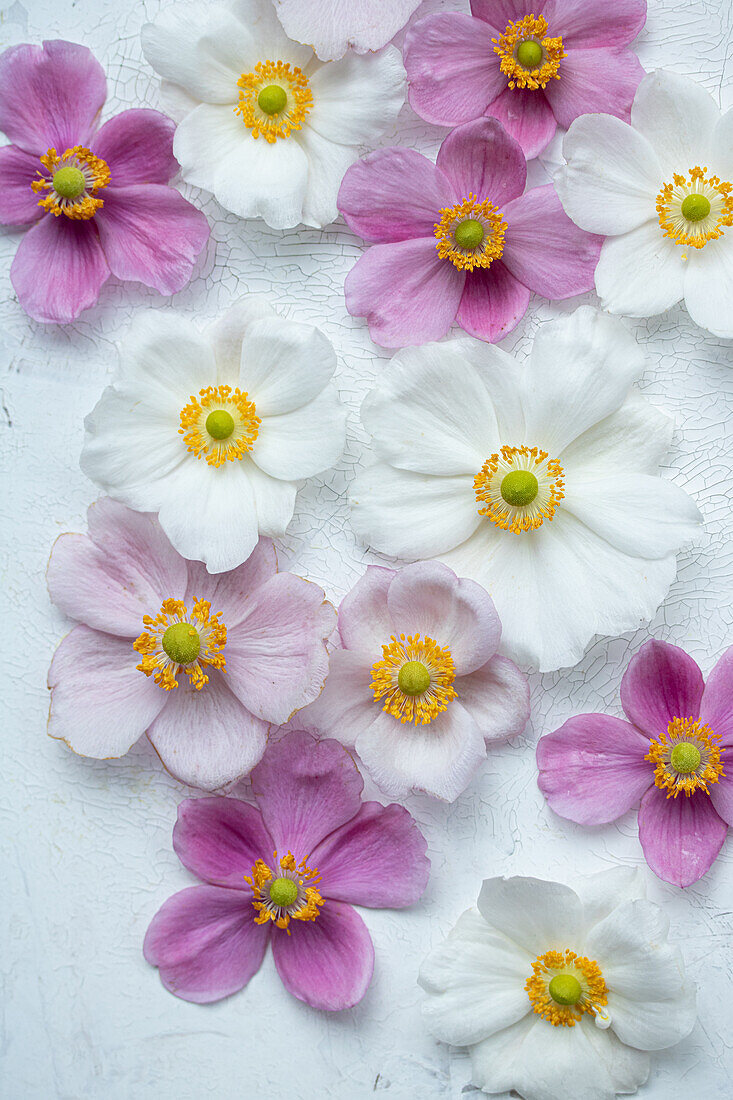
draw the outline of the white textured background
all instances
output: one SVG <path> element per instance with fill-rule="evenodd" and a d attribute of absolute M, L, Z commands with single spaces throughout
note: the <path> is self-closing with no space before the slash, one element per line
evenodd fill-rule
<path fill-rule="evenodd" d="M 236 1100 L 260 1097 L 433 1100 L 473 1096 L 466 1057 L 433 1041 L 421 1027 L 416 972 L 422 958 L 474 900 L 483 876 L 523 872 L 559 878 L 620 863 L 643 866 L 634 812 L 608 828 L 582 829 L 551 815 L 536 789 L 534 747 L 537 737 L 583 709 L 619 712 L 618 681 L 629 658 L 651 634 L 687 647 L 706 673 L 733 637 L 733 550 L 730 537 L 733 383 L 733 345 L 697 330 L 682 308 L 648 322 L 628 322 L 649 357 L 642 387 L 648 399 L 674 414 L 678 429 L 666 472 L 696 496 L 707 524 L 699 546 L 681 558 L 678 580 L 649 630 L 593 645 L 580 666 L 563 673 L 532 677 L 533 724 L 519 741 L 494 751 L 469 789 L 450 807 L 420 796 L 408 803 L 427 836 L 434 871 L 424 901 L 403 913 L 363 911 L 377 946 L 375 982 L 358 1008 L 333 1017 L 311 1011 L 284 992 L 269 957 L 246 991 L 214 1006 L 189 1006 L 166 993 L 140 953 L 144 931 L 161 902 L 191 881 L 170 848 L 177 803 L 189 793 L 166 774 L 145 742 L 120 762 L 85 761 L 46 737 L 46 667 L 67 624 L 48 603 L 43 573 L 52 541 L 64 530 L 85 530 L 85 511 L 96 491 L 77 468 L 83 421 L 113 369 L 116 343 L 136 311 L 152 305 L 212 317 L 245 291 L 267 292 L 289 317 L 320 324 L 339 352 L 341 392 L 353 411 L 346 457 L 339 468 L 301 493 L 292 529 L 280 549 L 283 564 L 319 582 L 337 603 L 371 559 L 351 535 L 343 493 L 365 448 L 356 410 L 387 357 L 345 311 L 341 284 L 362 248 L 345 226 L 279 233 L 224 213 L 212 198 L 182 187 L 211 219 L 212 240 L 190 286 L 170 302 L 141 287 L 106 284 L 99 306 L 68 328 L 38 326 L 22 313 L 7 275 L 19 234 L 0 235 L 0 424 L 3 448 L 2 653 L 2 686 L 9 705 L 1 728 L 3 868 L 0 872 L 2 1007 L 0 1019 L 1 1094 L 5 1100 Z M 640 1095 L 652 1100 L 722 1099 L 733 1095 L 731 932 L 733 844 L 731 839 L 706 879 L 682 893 L 646 872 L 650 896 L 665 906 L 699 990 L 699 1021 L 692 1035 L 673 1051 L 654 1057 L 651 1079 Z M 81 0 L 59 5 L 52 0 L 0 1 L 0 42 L 5 46 L 61 36 L 90 46 L 108 72 L 109 98 L 104 118 L 127 106 L 158 105 L 157 80 L 142 58 L 138 31 L 160 9 L 157 0 Z M 727 107 L 733 103 L 733 12 L 729 0 L 650 0 L 649 21 L 637 47 L 647 70 L 663 65 L 701 80 Z M 397 130 L 384 141 L 412 144 L 434 156 L 444 131 L 421 123 L 405 106 Z M 538 325 L 578 302 L 552 307 L 534 298 L 525 320 L 502 346 L 523 356 Z M 418 13 L 468 4 L 428 0 Z"/>

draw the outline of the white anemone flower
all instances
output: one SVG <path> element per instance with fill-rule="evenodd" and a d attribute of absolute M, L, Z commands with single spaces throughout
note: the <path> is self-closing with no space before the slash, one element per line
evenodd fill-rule
<path fill-rule="evenodd" d="M 616 636 L 651 619 L 676 575 L 676 550 L 694 539 L 701 517 L 694 503 L 680 487 L 658 476 L 658 466 L 671 441 L 672 422 L 631 389 L 645 365 L 641 350 L 619 320 L 583 306 L 572 315 L 540 326 L 528 363 L 522 366 L 502 349 L 469 338 L 400 351 L 362 406 L 362 419 L 373 440 L 378 462 L 358 475 L 351 487 L 352 522 L 360 538 L 382 553 L 409 560 L 439 558 L 459 575 L 475 580 L 490 593 L 502 623 L 502 652 L 516 661 L 547 671 L 577 663 L 594 634 Z"/>
<path fill-rule="evenodd" d="M 332 345 L 316 327 L 278 317 L 264 298 L 254 296 L 243 299 L 203 333 L 188 319 L 170 311 L 152 310 L 138 315 L 122 344 L 119 372 L 85 421 L 86 436 L 81 458 L 82 470 L 113 498 L 138 511 L 158 513 L 159 522 L 176 550 L 186 559 L 203 561 L 212 574 L 233 569 L 248 559 L 261 536 L 282 537 L 293 515 L 298 482 L 331 468 L 343 454 L 347 413 L 331 380 L 337 361 Z"/>
<path fill-rule="evenodd" d="M 722 115 L 711 95 L 691 79 L 660 70 L 645 77 L 639 85 L 631 112 L 631 125 L 607 114 L 584 115 L 571 124 L 563 143 L 566 164 L 555 175 L 555 186 L 567 214 L 580 228 L 607 236 L 595 274 L 596 288 L 605 310 L 641 318 L 662 313 L 683 299 L 692 320 L 718 337 L 733 338 L 733 109 Z"/>
<path fill-rule="evenodd" d="M 340 59 L 349 47 L 360 53 L 378 50 L 392 39 L 420 4 L 420 0 L 321 0 L 274 0 L 275 8 L 285 31 L 293 39 L 311 44 L 319 57 L 324 60 Z"/>
<path fill-rule="evenodd" d="M 617 1094 L 635 1093 L 651 1071 L 648 1051 L 662 1050 L 682 1040 L 693 1028 L 696 1016 L 694 984 L 687 979 L 679 949 L 667 943 L 669 921 L 659 906 L 644 899 L 643 881 L 637 869 L 617 867 L 580 880 L 576 891 L 560 883 L 521 877 L 485 879 L 475 908 L 465 911 L 445 941 L 430 954 L 421 967 L 419 982 L 429 995 L 422 1009 L 429 1031 L 444 1042 L 470 1048 L 473 1084 L 490 1094 L 515 1091 L 525 1100 L 614 1100 Z"/>
<path fill-rule="evenodd" d="M 285 229 L 300 223 L 320 228 L 336 220 L 338 187 L 347 169 L 358 158 L 361 146 L 372 146 L 394 122 L 405 98 L 405 75 L 399 51 L 391 47 L 365 57 L 352 53 L 338 62 L 323 63 L 310 47 L 287 39 L 270 0 L 230 0 L 229 4 L 177 5 L 164 11 L 155 23 L 143 26 L 143 51 L 148 62 L 174 89 L 182 118 L 174 136 L 174 152 L 186 182 L 212 192 L 224 208 L 243 218 L 262 217 L 272 228 Z"/>

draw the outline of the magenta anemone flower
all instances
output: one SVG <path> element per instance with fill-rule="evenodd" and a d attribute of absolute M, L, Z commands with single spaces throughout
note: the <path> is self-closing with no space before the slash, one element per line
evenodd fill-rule
<path fill-rule="evenodd" d="M 452 127 L 485 114 L 497 118 L 521 145 L 528 159 L 540 153 L 553 137 L 558 124 L 566 130 L 580 114 L 604 112 L 629 121 L 633 97 L 644 72 L 636 55 L 627 48 L 643 27 L 646 19 L 646 0 L 490 0 L 471 0 L 471 15 L 451 11 L 425 17 L 410 29 L 405 37 L 404 60 L 410 85 L 409 100 L 418 115 L 431 122 Z"/>
<path fill-rule="evenodd" d="M 251 776 L 257 808 L 232 796 L 189 799 L 180 805 L 172 843 L 183 865 L 206 884 L 185 889 L 171 897 L 153 918 L 144 941 L 144 958 L 159 969 L 163 985 L 179 998 L 196 1003 L 214 1002 L 241 990 L 259 969 L 269 940 L 277 970 L 288 991 L 312 1007 L 332 1011 L 350 1008 L 362 999 L 373 975 L 374 949 L 368 930 L 352 904 L 374 908 L 403 908 L 416 902 L 425 890 L 430 867 L 424 838 L 404 807 L 361 801 L 363 782 L 349 753 L 335 740 L 319 741 L 299 730 L 270 746 Z"/>
<path fill-rule="evenodd" d="M 263 538 L 245 563 L 228 572 L 210 575 L 201 562 L 187 561 L 173 549 L 154 515 L 133 511 L 107 498 L 88 509 L 89 535 L 63 534 L 55 543 L 46 575 L 52 601 L 66 614 L 79 622 L 58 646 L 49 671 L 51 702 L 48 732 L 81 755 L 99 758 L 121 757 L 145 732 L 168 771 L 181 781 L 208 790 L 217 789 L 247 773 L 262 758 L 270 725 L 280 725 L 321 693 L 329 664 L 325 642 L 335 626 L 336 614 L 319 587 L 288 572 L 279 573 L 273 543 Z"/>
<path fill-rule="evenodd" d="M 172 152 L 174 123 L 161 113 L 147 109 L 130 109 L 109 120 L 97 131 L 98 116 L 107 97 L 104 70 L 86 47 L 63 41 L 47 41 L 42 46 L 18 45 L 0 54 L 0 128 L 13 143 L 0 148 L 0 225 L 31 227 L 19 246 L 9 274 L 22 308 L 36 321 L 66 323 L 96 303 L 102 286 L 111 274 L 124 281 L 138 281 L 169 296 L 188 284 L 195 261 L 209 237 L 207 218 L 167 184 L 179 169 Z"/>
<path fill-rule="evenodd" d="M 543 737 L 538 744 L 539 785 L 552 809 L 561 816 L 583 825 L 599 825 L 614 821 L 639 802 L 639 836 L 648 865 L 661 879 L 683 888 L 699 880 L 709 869 L 720 850 L 733 817 L 733 771 L 729 754 L 733 743 L 733 646 L 723 654 L 705 683 L 697 663 L 679 647 L 652 639 L 631 659 L 620 685 L 621 702 L 628 721 L 604 714 L 584 714 L 569 719 L 561 728 Z"/>
<path fill-rule="evenodd" d="M 396 147 L 377 150 L 346 171 L 338 198 L 339 208 L 352 230 L 373 244 L 350 271 L 345 282 L 346 305 L 352 315 L 366 317 L 373 341 L 388 348 L 425 343 L 443 338 L 454 321 L 474 337 L 493 342 L 501 339 L 516 326 L 526 311 L 532 291 L 550 299 L 563 299 L 591 289 L 603 238 L 579 230 L 567 217 L 552 184 L 524 192 L 528 167 L 520 146 L 495 119 L 483 118 L 457 128 L 444 139 L 435 164 L 414 150 Z"/>

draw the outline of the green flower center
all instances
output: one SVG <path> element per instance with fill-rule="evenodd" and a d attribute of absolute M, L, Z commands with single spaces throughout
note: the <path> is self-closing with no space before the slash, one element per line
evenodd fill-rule
<path fill-rule="evenodd" d="M 698 193 L 693 193 L 686 196 L 681 205 L 681 212 L 683 217 L 689 221 L 697 222 L 707 218 L 711 210 L 711 204 L 709 200 L 705 195 Z"/>
<path fill-rule="evenodd" d="M 574 975 L 562 973 L 554 976 L 551 980 L 548 988 L 551 998 L 558 1004 L 566 1006 L 576 1005 L 580 1000 L 582 995 L 582 989 L 580 983 Z"/>
<path fill-rule="evenodd" d="M 537 477 L 530 470 L 514 470 L 506 475 L 502 480 L 500 488 L 501 496 L 507 504 L 516 507 L 523 507 L 532 502 L 538 494 L 539 487 Z"/>
<path fill-rule="evenodd" d="M 211 437 L 217 440 L 223 440 L 229 438 L 233 432 L 235 427 L 235 422 L 231 414 L 227 410 L 221 409 L 212 411 L 208 416 L 205 423 L 206 431 Z"/>
<path fill-rule="evenodd" d="M 71 166 L 67 166 L 59 169 L 53 176 L 52 185 L 56 193 L 62 197 L 68 199 L 76 199 L 84 192 L 86 185 L 86 181 L 82 172 L 79 168 Z"/>
<path fill-rule="evenodd" d="M 284 88 L 279 85 L 273 84 L 265 87 L 261 90 L 258 96 L 258 105 L 263 112 L 271 116 L 277 114 L 283 110 L 287 103 L 287 94 Z"/>
<path fill-rule="evenodd" d="M 181 665 L 187 665 L 196 660 L 199 655 L 201 647 L 201 640 L 198 632 L 190 623 L 178 622 L 169 626 L 163 635 L 161 642 L 163 649 L 172 662 Z"/>
<path fill-rule="evenodd" d="M 681 774 L 689 774 L 697 770 L 701 761 L 701 754 L 698 748 L 694 744 L 687 742 L 680 742 L 673 747 L 670 756 L 670 761 L 675 771 Z"/>
<path fill-rule="evenodd" d="M 296 902 L 298 895 L 298 884 L 293 880 L 286 877 L 282 877 L 274 879 L 269 888 L 270 898 L 274 905 L 283 908 L 287 908 L 291 906 Z"/>
<path fill-rule="evenodd" d="M 469 251 L 475 250 L 482 242 L 485 236 L 484 229 L 480 222 L 476 219 L 468 218 L 457 225 L 454 232 L 454 239 L 456 244 L 462 249 Z"/>
<path fill-rule="evenodd" d="M 407 661 L 400 669 L 398 673 L 398 687 L 406 695 L 413 697 L 423 694 L 430 687 L 431 678 L 428 669 L 421 661 Z"/>
<path fill-rule="evenodd" d="M 516 53 L 517 60 L 524 69 L 531 71 L 540 67 L 543 59 L 543 50 L 541 45 L 535 39 L 528 39 L 519 43 Z"/>

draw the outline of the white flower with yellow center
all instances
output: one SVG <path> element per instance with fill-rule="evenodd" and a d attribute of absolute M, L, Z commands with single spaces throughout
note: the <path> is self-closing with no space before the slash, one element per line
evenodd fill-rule
<path fill-rule="evenodd" d="M 526 1100 L 612 1100 L 616 1095 L 634 1093 L 650 1074 L 649 1051 L 665 1049 L 687 1036 L 695 1024 L 695 987 L 686 977 L 680 950 L 667 942 L 669 923 L 661 908 L 645 899 L 642 876 L 634 869 L 618 867 L 580 880 L 576 891 L 562 884 L 531 878 L 491 878 L 484 882 L 475 908 L 465 911 L 443 944 L 434 949 L 422 965 L 419 981 L 428 994 L 422 1010 L 430 1032 L 443 1042 L 470 1048 L 473 1084 L 490 1094 L 514 1091 Z"/>
<path fill-rule="evenodd" d="M 138 317 L 122 346 L 120 371 L 86 420 L 87 433 L 81 460 L 83 471 L 114 498 L 139 511 L 155 512 L 174 547 L 187 559 L 204 561 L 210 573 L 233 569 L 248 558 L 261 535 L 281 537 L 292 519 L 298 483 L 328 469 L 338 461 L 344 449 L 346 413 L 332 380 L 337 358 L 327 338 L 315 327 L 277 317 L 263 297 L 245 298 L 203 334 L 190 320 L 168 311 L 151 311 Z"/>
<path fill-rule="evenodd" d="M 657 475 L 671 438 L 672 423 L 630 388 L 645 366 L 641 350 L 619 321 L 585 306 L 569 317 L 541 325 L 526 367 L 499 349 L 473 340 L 451 341 L 400 351 L 362 407 L 362 420 L 373 437 L 378 463 L 357 476 L 351 488 L 352 521 L 361 539 L 380 552 L 408 560 L 436 558 L 482 585 L 493 599 L 502 624 L 502 650 L 513 659 L 546 671 L 577 663 L 594 634 L 618 635 L 652 618 L 676 574 L 676 551 L 694 538 L 701 516 L 684 490 Z"/>
<path fill-rule="evenodd" d="M 566 162 L 555 176 L 555 186 L 567 214 L 580 228 L 607 236 L 595 274 L 596 288 L 605 308 L 611 312 L 645 318 L 665 311 L 683 299 L 693 321 L 719 337 L 733 338 L 733 149 L 733 109 L 722 115 L 711 95 L 690 79 L 669 72 L 658 71 L 645 77 L 640 84 L 631 110 L 631 125 L 607 114 L 585 115 L 571 124 L 562 147 Z"/>
<path fill-rule="evenodd" d="M 174 138 L 174 152 L 186 181 L 213 193 L 224 208 L 244 218 L 261 217 L 274 229 L 290 228 L 300 223 L 321 228 L 337 218 L 336 195 L 345 171 L 358 158 L 360 146 L 374 145 L 396 119 L 405 97 L 405 76 L 400 54 L 393 46 L 364 56 L 350 53 L 340 61 L 320 62 L 312 47 L 290 40 L 281 27 L 271 0 L 234 0 L 227 4 L 172 7 L 143 29 L 143 50 L 148 61 L 169 85 L 170 107 L 181 119 Z"/>

